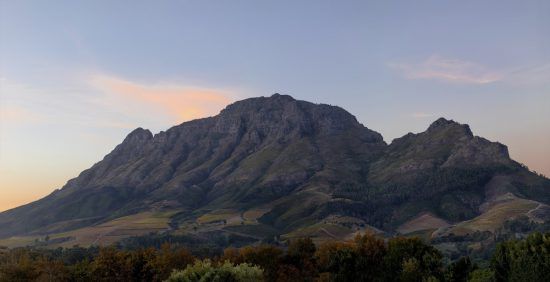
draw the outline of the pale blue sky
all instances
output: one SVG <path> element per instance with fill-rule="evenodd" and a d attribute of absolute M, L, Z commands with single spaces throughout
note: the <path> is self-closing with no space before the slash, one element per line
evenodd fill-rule
<path fill-rule="evenodd" d="M 251 96 L 267 96 L 278 91 L 308 101 L 338 105 L 353 113 L 364 125 L 383 134 L 387 142 L 406 133 L 422 131 L 440 115 L 470 124 L 475 134 L 509 145 L 512 157 L 550 176 L 550 1 L 14 1 L 0 0 L 0 200 L 0 210 L 27 202 L 47 194 L 102 158 L 135 127 L 142 126 L 157 132 L 185 120 L 217 113 L 226 103 Z"/>

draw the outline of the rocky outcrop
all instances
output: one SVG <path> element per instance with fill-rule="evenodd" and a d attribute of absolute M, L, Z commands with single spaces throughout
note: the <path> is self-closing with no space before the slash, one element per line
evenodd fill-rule
<path fill-rule="evenodd" d="M 485 197 L 483 186 L 496 174 L 513 175 L 521 170 L 524 176 L 515 186 L 519 192 L 524 182 L 534 176 L 510 159 L 505 146 L 473 135 L 469 127 L 443 118 L 436 120 L 424 133 L 408 134 L 387 145 L 380 134 L 361 125 L 353 115 L 339 107 L 296 100 L 288 95 L 275 94 L 270 97 L 251 98 L 230 104 L 216 116 L 186 122 L 154 135 L 150 131 L 140 128 L 134 130 L 105 158 L 71 180 L 61 189 L 38 201 L 0 214 L 0 237 L 29 233 L 52 225 L 69 229 L 151 209 L 157 210 L 167 206 L 191 217 L 203 210 L 229 208 L 235 210 L 243 210 L 258 206 L 273 206 L 259 221 L 285 231 L 334 214 L 358 217 L 374 227 L 390 229 L 424 211 L 450 221 L 474 216 Z M 524 193 L 529 196 L 548 193 L 548 189 L 536 188 Z M 541 180 L 541 187 L 549 183 Z"/>

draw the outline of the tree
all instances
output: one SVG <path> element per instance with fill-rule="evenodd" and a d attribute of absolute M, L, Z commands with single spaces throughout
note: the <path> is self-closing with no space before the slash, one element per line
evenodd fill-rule
<path fill-rule="evenodd" d="M 289 243 L 287 254 L 282 258 L 282 264 L 286 264 L 292 271 L 285 273 L 287 277 L 289 273 L 293 273 L 295 269 L 299 273 L 297 277 L 288 277 L 288 279 L 299 279 L 302 281 L 312 281 L 317 276 L 318 272 L 317 266 L 315 258 L 316 247 L 311 238 L 301 238 L 293 240 Z"/>
<path fill-rule="evenodd" d="M 475 269 L 475 265 L 473 265 L 469 257 L 462 257 L 449 265 L 445 273 L 445 281 L 456 282 L 464 282 L 468 281 L 470 273 Z"/>
<path fill-rule="evenodd" d="M 316 254 L 320 270 L 332 281 L 374 281 L 381 280 L 384 272 L 384 258 L 386 250 L 383 240 L 376 238 L 373 234 L 357 235 L 354 240 L 350 242 L 328 242 L 321 245 Z"/>
<path fill-rule="evenodd" d="M 491 264 L 495 272 L 495 281 L 550 281 L 550 233 L 542 234 L 537 232 L 530 235 L 525 240 L 515 240 L 499 243 L 492 257 Z"/>
<path fill-rule="evenodd" d="M 385 266 L 385 279 L 389 281 L 394 281 L 398 276 L 402 279 L 409 279 L 406 277 L 421 277 L 423 279 L 431 279 L 431 277 L 441 280 L 443 279 L 443 272 L 442 255 L 437 249 L 424 243 L 418 238 L 398 238 L 389 239 L 387 252 L 384 258 Z M 402 276 L 404 270 L 406 270 L 405 276 Z M 411 273 L 412 270 L 416 273 Z"/>
<path fill-rule="evenodd" d="M 329 241 L 321 244 L 316 252 L 316 257 L 321 275 L 322 279 L 337 281 L 340 280 L 345 280 L 352 281 L 356 277 L 348 277 L 348 274 L 352 274 L 356 272 L 354 270 L 355 262 L 354 264 L 355 258 L 349 254 L 352 250 L 352 246 L 350 242 L 341 242 Z"/>
<path fill-rule="evenodd" d="M 283 253 L 282 249 L 269 245 L 261 245 L 259 246 L 247 246 L 238 250 L 230 248 L 225 250 L 224 253 L 223 260 L 228 260 L 234 263 L 249 263 L 260 266 L 263 270 L 265 281 L 276 281 L 278 275 L 281 271 L 279 269 Z"/>
<path fill-rule="evenodd" d="M 470 273 L 468 281 L 471 282 L 494 282 L 495 280 L 495 274 L 493 270 L 489 269 L 476 269 Z"/>
<path fill-rule="evenodd" d="M 359 281 L 372 281 L 379 280 L 384 272 L 384 260 L 387 250 L 385 246 L 384 241 L 378 238 L 373 234 L 367 234 L 361 235 L 357 235 L 354 240 L 354 249 L 357 255 L 356 269 L 359 274 Z"/>
<path fill-rule="evenodd" d="M 93 280 L 98 281 L 127 281 L 130 276 L 129 271 L 125 264 L 126 260 L 123 252 L 120 252 L 113 247 L 109 247 L 105 248 L 101 248 L 98 255 L 95 258 L 91 264 L 91 275 Z"/>
<path fill-rule="evenodd" d="M 155 275 L 153 280 L 158 281 L 163 281 L 169 277 L 171 273 L 174 269 L 185 269 L 187 265 L 192 264 L 195 260 L 195 258 L 187 249 L 183 248 L 173 249 L 169 243 L 164 243 L 161 247 L 157 254 L 149 263 L 151 267 L 155 270 Z"/>
<path fill-rule="evenodd" d="M 169 282 L 192 282 L 196 281 L 213 282 L 229 282 L 233 281 L 240 282 L 244 282 L 263 281 L 263 273 L 260 267 L 251 265 L 244 263 L 237 265 L 235 265 L 228 261 L 218 265 L 213 264 L 210 260 L 206 259 L 207 260 L 198 260 L 192 265 L 187 266 L 183 271 L 174 271 L 167 280 Z"/>
<path fill-rule="evenodd" d="M 36 266 L 38 274 L 37 280 L 40 281 L 48 282 L 67 281 L 69 278 L 69 272 L 62 261 L 58 260 L 51 260 L 41 256 L 36 262 Z"/>
<path fill-rule="evenodd" d="M 33 281 L 37 279 L 40 274 L 37 270 L 34 262 L 28 250 L 26 249 L 18 249 L 10 252 L 5 256 L 4 256 L 0 265 L 0 281 Z"/>

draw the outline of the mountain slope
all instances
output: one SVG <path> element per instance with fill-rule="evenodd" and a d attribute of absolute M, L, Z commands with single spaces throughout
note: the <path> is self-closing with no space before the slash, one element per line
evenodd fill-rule
<path fill-rule="evenodd" d="M 299 188 L 307 189 L 308 184 L 319 183 L 314 189 L 329 190 L 328 183 L 344 175 L 359 174 L 360 162 L 367 162 L 375 157 L 386 145 L 379 134 L 360 125 L 352 115 L 337 107 L 313 104 L 295 100 L 288 96 L 276 95 L 269 98 L 252 98 L 232 104 L 215 117 L 187 122 L 153 136 L 149 131 L 138 128 L 100 162 L 70 181 L 60 190 L 37 202 L 0 214 L 1 236 L 25 233 L 65 221 L 64 230 L 156 207 L 168 206 L 186 211 L 191 211 L 204 206 L 228 207 L 261 204 L 286 195 Z"/>
<path fill-rule="evenodd" d="M 140 214 L 152 214 L 164 211 L 170 215 L 169 232 L 182 233 L 225 232 L 257 238 L 258 234 L 324 234 L 329 237 L 360 229 L 383 230 L 390 233 L 396 230 L 419 230 L 413 225 L 426 226 L 426 222 L 416 223 L 428 213 L 432 222 L 444 222 L 445 227 L 481 216 L 495 199 L 509 192 L 516 197 L 545 205 L 550 203 L 550 180 L 534 174 L 509 158 L 507 147 L 473 135 L 468 126 L 444 119 L 437 120 L 423 133 L 406 135 L 387 145 L 380 134 L 363 126 L 349 113 L 338 107 L 295 100 L 289 96 L 276 94 L 270 97 L 251 98 L 231 104 L 217 116 L 186 122 L 154 135 L 150 131 L 138 128 L 101 161 L 71 180 L 61 189 L 38 201 L 0 214 L 0 238 L 21 235 L 52 234 L 103 225 L 115 219 Z M 408 222 L 408 228 L 398 228 Z"/>

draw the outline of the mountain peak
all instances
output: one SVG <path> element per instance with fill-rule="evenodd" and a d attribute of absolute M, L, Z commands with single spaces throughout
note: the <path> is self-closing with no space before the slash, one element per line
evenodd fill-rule
<path fill-rule="evenodd" d="M 295 100 L 292 96 L 284 94 L 276 93 L 275 93 L 270 97 L 268 98 L 274 99 L 278 99 L 290 101 L 295 101 Z"/>
<path fill-rule="evenodd" d="M 451 125 L 458 125 L 460 124 L 451 119 L 447 119 L 443 117 L 441 117 L 436 120 L 429 126 L 428 130 L 444 127 Z"/>
<path fill-rule="evenodd" d="M 138 127 L 128 134 L 124 141 L 125 142 L 133 142 L 141 140 L 148 140 L 154 137 L 151 131 L 147 129 L 144 129 L 140 127 Z"/>
<path fill-rule="evenodd" d="M 330 135 L 341 134 L 350 130 L 360 132 L 364 139 L 374 142 L 383 142 L 382 136 L 360 124 L 354 116 L 340 107 L 323 104 L 317 104 L 305 101 L 297 100 L 290 96 L 276 93 L 268 97 L 256 97 L 238 101 L 228 106 L 220 112 L 220 115 L 216 117 L 215 131 L 220 132 L 230 132 L 237 133 L 254 129 L 261 136 L 267 136 L 281 138 L 285 140 L 291 136 L 316 135 Z"/>
<path fill-rule="evenodd" d="M 447 119 L 442 117 L 432 123 L 429 127 L 427 131 L 430 132 L 453 128 L 457 129 L 462 132 L 466 135 L 473 138 L 473 134 L 468 124 L 461 124 L 451 119 Z"/>

